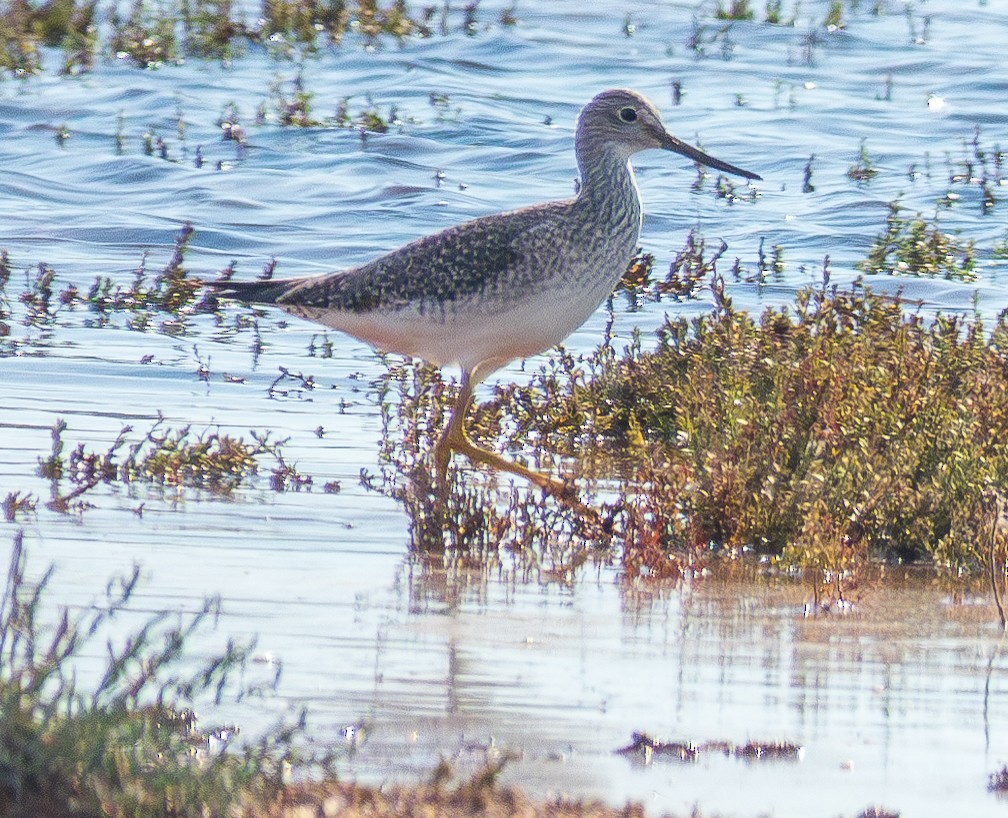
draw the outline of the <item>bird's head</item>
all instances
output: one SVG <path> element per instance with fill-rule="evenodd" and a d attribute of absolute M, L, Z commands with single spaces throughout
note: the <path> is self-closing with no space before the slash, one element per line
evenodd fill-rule
<path fill-rule="evenodd" d="M 683 155 L 700 164 L 725 172 L 756 180 L 762 179 L 756 174 L 715 158 L 669 133 L 653 103 L 637 92 L 626 89 L 610 89 L 595 96 L 582 111 L 578 120 L 576 141 L 579 158 L 589 161 L 594 154 L 613 150 L 620 159 L 628 159 L 634 154 L 647 149 L 664 149 Z"/>

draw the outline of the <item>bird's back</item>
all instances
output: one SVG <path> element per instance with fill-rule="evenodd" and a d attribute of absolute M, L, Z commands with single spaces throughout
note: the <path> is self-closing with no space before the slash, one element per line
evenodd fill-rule
<path fill-rule="evenodd" d="M 544 285 L 544 279 L 556 271 L 556 242 L 560 239 L 569 203 L 561 201 L 483 217 L 416 240 L 360 267 L 332 275 L 309 278 L 276 294 L 275 303 L 288 308 L 361 313 L 409 311 L 439 321 L 455 312 L 498 308 L 502 300 L 514 299 Z"/>

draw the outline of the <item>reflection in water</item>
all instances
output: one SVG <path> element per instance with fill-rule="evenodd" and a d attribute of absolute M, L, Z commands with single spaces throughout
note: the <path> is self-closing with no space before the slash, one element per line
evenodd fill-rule
<path fill-rule="evenodd" d="M 882 802 L 912 814 L 928 814 L 930 804 L 950 799 L 977 815 L 995 807 L 986 791 L 986 777 L 1008 752 L 1008 739 L 997 727 L 1007 715 L 1004 659 L 986 605 L 952 604 L 943 592 L 921 577 L 876 590 L 846 615 L 804 616 L 803 588 L 766 579 L 726 577 L 659 591 L 619 586 L 608 570 L 568 587 L 526 585 L 500 566 L 492 572 L 442 568 L 412 561 L 402 568 L 409 578 L 398 592 L 409 599 L 409 615 L 383 629 L 382 677 L 372 702 L 370 738 L 350 764 L 353 774 L 377 780 L 421 774 L 445 754 L 464 769 L 479 766 L 490 752 L 516 751 L 505 777 L 541 792 L 606 792 L 612 801 L 634 796 L 659 809 L 687 810 L 692 803 L 731 814 L 834 815 Z M 649 765 L 617 755 L 637 731 L 706 748 L 761 742 L 789 742 L 806 749 L 800 761 L 744 760 L 739 753 L 703 752 L 689 765 L 653 757 Z M 397 656 L 392 643 L 410 646 Z"/>

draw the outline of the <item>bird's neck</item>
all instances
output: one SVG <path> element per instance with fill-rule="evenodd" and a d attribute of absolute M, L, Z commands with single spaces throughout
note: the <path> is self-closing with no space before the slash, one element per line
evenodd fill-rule
<path fill-rule="evenodd" d="M 580 187 L 575 206 L 589 210 L 600 223 L 640 232 L 641 206 L 633 170 L 627 158 L 617 155 L 596 154 L 590 161 L 579 161 Z"/>

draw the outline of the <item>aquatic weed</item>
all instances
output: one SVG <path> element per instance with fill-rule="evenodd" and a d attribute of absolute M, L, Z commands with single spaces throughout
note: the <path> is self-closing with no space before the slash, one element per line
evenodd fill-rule
<path fill-rule="evenodd" d="M 102 50 L 147 70 L 177 63 L 189 56 L 230 62 L 250 44 L 261 45 L 279 59 L 297 60 L 318 51 L 320 35 L 328 45 L 338 45 L 350 31 L 359 34 L 370 46 L 387 36 L 402 40 L 413 35 L 432 37 L 436 7 L 425 7 L 420 17 L 413 18 L 404 0 L 395 0 L 383 6 L 375 0 L 360 0 L 352 5 L 344 0 L 263 0 L 257 23 L 246 25 L 234 0 L 134 0 L 124 17 L 116 4 L 109 9 L 106 43 L 99 43 L 95 13 L 98 0 L 54 0 L 36 8 L 26 3 L 8 3 L 0 14 L 0 66 L 22 77 L 42 70 L 40 44 L 63 47 L 63 74 L 84 73 L 93 67 L 95 53 Z M 476 2 L 462 7 L 460 29 L 471 35 L 478 33 Z M 441 11 L 440 33 L 450 33 L 448 4 Z M 501 25 L 514 25 L 513 9 L 501 12 Z"/>
<path fill-rule="evenodd" d="M 996 772 L 990 775 L 988 781 L 988 790 L 999 794 L 1008 793 L 1008 764 Z"/>
<path fill-rule="evenodd" d="M 17 76 L 25 77 L 42 70 L 42 57 L 39 46 L 62 47 L 65 54 L 61 74 L 81 73 L 92 68 L 97 42 L 97 30 L 94 20 L 97 0 L 87 0 L 79 4 L 74 0 L 50 0 L 41 4 L 18 2 L 5 3 L 0 9 L 0 68 L 6 68 Z"/>
<path fill-rule="evenodd" d="M 281 724 L 260 741 L 239 748 L 236 726 L 198 726 L 195 703 L 258 695 L 274 689 L 280 674 L 253 685 L 242 681 L 255 644 L 228 641 L 223 650 L 193 665 L 188 644 L 215 622 L 220 610 L 219 599 L 206 599 L 196 613 L 174 621 L 167 613 L 154 614 L 122 641 L 108 640 L 107 649 L 93 643 L 106 640 L 108 624 L 132 607 L 139 583 L 139 567 L 109 582 L 104 597 L 78 611 L 59 605 L 53 618 L 44 617 L 54 570 L 51 566 L 34 582 L 29 580 L 22 532 L 16 533 L 0 609 L 0 701 L 5 718 L 0 721 L 0 773 L 3 783 L 0 811 L 4 815 L 127 815 L 138 817 L 229 815 L 241 807 L 270 802 L 281 792 L 285 769 L 312 765 L 330 770 L 330 758 L 307 759 L 292 750 L 292 742 L 305 723 Z M 87 686 L 81 681 L 76 666 L 79 656 L 107 654 L 104 670 Z"/>
<path fill-rule="evenodd" d="M 877 236 L 865 260 L 858 264 L 859 269 L 871 274 L 908 275 L 945 278 L 953 280 L 972 281 L 976 278 L 975 267 L 976 259 L 973 241 L 962 241 L 940 230 L 923 219 L 919 213 L 910 220 L 901 215 L 904 209 L 898 199 L 890 203 L 884 231 Z"/>
<path fill-rule="evenodd" d="M 300 472 L 295 464 L 289 464 L 283 455 L 282 448 L 288 439 L 273 441 L 269 432 L 261 433 L 252 431 L 252 437 L 256 444 L 255 454 L 267 453 L 275 459 L 275 467 L 271 470 L 270 483 L 271 489 L 278 493 L 289 491 L 311 491 L 315 481 L 311 475 Z"/>
<path fill-rule="evenodd" d="M 657 739 L 643 732 L 633 732 L 630 745 L 617 749 L 616 753 L 626 756 L 641 756 L 646 764 L 657 758 L 671 759 L 684 762 L 697 762 L 702 755 L 714 754 L 733 757 L 747 762 L 764 761 L 800 761 L 804 754 L 804 749 L 799 743 L 788 741 L 764 741 L 748 740 L 743 745 L 724 740 L 710 740 L 699 742 Z"/>
<path fill-rule="evenodd" d="M 807 194 L 815 191 L 815 187 L 812 183 L 812 165 L 815 159 L 815 153 L 810 156 L 803 170 L 803 179 L 802 192 Z"/>
<path fill-rule="evenodd" d="M 51 500 L 46 506 L 52 510 L 63 513 L 74 512 L 79 513 L 90 506 L 80 497 L 102 483 L 109 483 L 116 479 L 118 469 L 115 460 L 116 453 L 125 443 L 126 435 L 131 429 L 125 426 L 106 451 L 102 453 L 87 451 L 83 443 L 79 444 L 64 462 L 61 456 L 63 447 L 62 434 L 67 428 L 66 422 L 59 418 L 52 428 L 52 455 L 43 461 L 40 457 L 38 475 L 51 481 Z M 65 476 L 73 487 L 67 492 L 61 492 L 61 481 Z"/>
<path fill-rule="evenodd" d="M 866 148 L 866 140 L 862 139 L 859 150 L 858 162 L 848 169 L 847 174 L 848 178 L 860 184 L 865 184 L 873 180 L 878 173 Z"/>
<path fill-rule="evenodd" d="M 817 49 L 827 41 L 822 35 L 818 29 L 812 29 L 800 38 L 801 52 L 801 64 L 810 67 L 816 66 L 816 55 Z"/>
<path fill-rule="evenodd" d="M 19 514 L 32 514 L 36 511 L 37 505 L 37 500 L 30 494 L 23 494 L 18 491 L 14 491 L 7 494 L 0 506 L 3 512 L 4 519 L 8 522 L 13 522 Z"/>
<path fill-rule="evenodd" d="M 175 488 L 191 487 L 227 495 L 258 471 L 256 456 L 265 451 L 279 457 L 279 446 L 275 444 L 268 448 L 262 445 L 268 436 L 253 434 L 254 445 L 218 431 L 194 434 L 188 425 L 177 429 L 164 428 L 164 418 L 160 418 L 140 439 L 131 441 L 132 426 L 124 426 L 104 451 L 92 451 L 81 441 L 68 456 L 64 456 L 64 435 L 68 425 L 60 418 L 52 426 L 52 448 L 49 457 L 39 459 L 38 474 L 51 483 L 51 498 L 46 507 L 61 513 L 81 513 L 92 506 L 83 497 L 101 484 L 147 482 Z M 69 482 L 69 488 L 64 489 L 63 480 Z"/>
<path fill-rule="evenodd" d="M 500 775 L 516 754 L 491 747 L 484 765 L 456 784 L 452 764 L 442 758 L 426 781 L 406 785 L 388 782 L 372 785 L 333 779 L 321 782 L 298 783 L 285 788 L 283 805 L 256 818 L 299 818 L 303 816 L 338 815 L 342 818 L 394 818 L 398 816 L 437 816 L 441 818 L 470 818 L 474 816 L 501 816 L 531 818 L 646 818 L 647 812 L 642 804 L 631 801 L 614 808 L 598 800 L 580 798 L 575 800 L 565 795 L 553 795 L 544 800 L 532 798 L 521 789 L 500 783 Z M 458 576 L 457 582 L 476 581 L 466 576 Z M 689 818 L 703 818 L 695 808 Z M 441 582 L 456 583 L 456 576 L 451 576 Z M 455 594 L 453 586 L 448 591 Z"/>
<path fill-rule="evenodd" d="M 823 24 L 824 28 L 831 32 L 847 27 L 843 17 L 844 10 L 842 0 L 831 0 L 830 6 Z"/>
<path fill-rule="evenodd" d="M 733 20 L 748 21 L 753 19 L 755 15 L 749 4 L 749 0 L 730 0 L 729 4 L 726 8 L 720 0 L 718 0 L 714 13 L 715 18 L 721 20 Z"/>
<path fill-rule="evenodd" d="M 240 54 L 241 46 L 249 34 L 245 25 L 235 20 L 233 16 L 235 12 L 233 0 L 181 0 L 180 14 L 183 26 L 185 52 L 190 55 L 205 58 L 217 59 L 227 63 Z"/>
<path fill-rule="evenodd" d="M 10 318 L 11 314 L 10 305 L 6 293 L 6 285 L 9 280 L 11 271 L 7 252 L 4 248 L 0 253 L 0 354 L 10 354 L 11 346 L 7 340 L 10 333 L 10 326 L 5 319 Z"/>
<path fill-rule="evenodd" d="M 719 51 L 722 58 L 726 60 L 730 59 L 734 50 L 735 44 L 731 37 L 731 21 L 716 27 L 711 27 L 700 22 L 698 18 L 694 17 L 691 32 L 686 44 L 687 48 L 694 53 L 695 57 L 700 58 L 706 56 L 711 46 L 720 46 Z"/>
<path fill-rule="evenodd" d="M 992 213 L 998 202 L 998 196 L 994 193 L 1004 185 L 1005 152 L 997 145 L 988 148 L 981 143 L 981 126 L 975 126 L 972 138 L 962 140 L 962 153 L 958 161 L 954 161 L 950 155 L 946 155 L 949 188 L 945 195 L 939 200 L 939 204 L 945 207 L 951 207 L 958 203 L 961 197 L 959 193 L 952 190 L 961 186 L 969 191 L 975 191 L 982 215 Z"/>
<path fill-rule="evenodd" d="M 39 72 L 42 67 L 41 54 L 38 41 L 33 29 L 34 16 L 32 6 L 27 3 L 5 3 L 0 9 L 0 68 L 20 78 L 27 77 Z"/>
<path fill-rule="evenodd" d="M 917 45 L 926 45 L 930 37 L 930 28 L 932 19 L 930 15 L 923 15 L 919 29 L 914 15 L 917 10 L 916 4 L 908 3 L 904 5 L 904 13 L 908 28 L 909 36 L 909 41 Z"/>
<path fill-rule="evenodd" d="M 247 133 L 245 128 L 241 125 L 239 108 L 235 102 L 229 101 L 224 107 L 216 123 L 221 132 L 222 138 L 226 141 L 232 141 L 238 144 L 240 148 L 244 147 L 247 141 Z"/>
<path fill-rule="evenodd" d="M 305 375 L 301 372 L 295 373 L 282 366 L 279 369 L 279 374 L 269 387 L 268 393 L 271 398 L 295 396 L 300 398 L 316 389 L 317 383 L 312 375 Z"/>
<path fill-rule="evenodd" d="M 875 95 L 875 99 L 879 101 L 892 102 L 893 98 L 894 79 L 892 74 L 887 74 L 884 79 L 882 90 Z"/>
<path fill-rule="evenodd" d="M 622 465 L 622 515 L 618 529 L 621 547 L 621 565 L 625 579 L 677 580 L 698 576 L 718 556 L 707 541 L 697 537 L 698 532 L 685 514 L 681 500 L 689 488 L 691 472 L 687 461 L 676 453 L 663 448 L 645 444 L 640 428 L 630 431 L 633 452 Z"/>
<path fill-rule="evenodd" d="M 290 58 L 297 53 L 314 51 L 319 31 L 316 27 L 315 15 L 312 5 L 294 0 L 265 0 L 262 4 L 262 13 L 259 34 L 275 57 Z M 329 32 L 330 40 L 337 41 L 342 35 L 342 31 L 337 32 L 330 28 Z"/>
<path fill-rule="evenodd" d="M 359 0 L 352 11 L 344 0 L 327 0 L 317 3 L 306 3 L 301 0 L 264 0 L 262 8 L 262 25 L 258 36 L 267 42 L 290 41 L 314 50 L 318 34 L 324 32 L 329 43 L 338 44 L 350 30 L 356 31 L 372 43 L 385 34 L 402 40 L 419 28 L 408 12 L 404 0 L 396 0 L 386 8 L 380 7 L 376 0 Z M 423 29 L 422 34 L 430 35 L 430 29 Z"/>
<path fill-rule="evenodd" d="M 475 36 L 478 32 L 479 27 L 477 17 L 477 12 L 479 5 L 479 0 L 474 0 L 465 5 L 463 10 L 464 14 L 462 29 L 468 36 Z"/>
<path fill-rule="evenodd" d="M 279 75 L 271 85 L 269 103 L 276 113 L 279 123 L 284 126 L 302 128 L 318 126 L 322 123 L 312 116 L 312 100 L 315 94 L 305 89 L 303 74 L 300 70 L 295 77 L 289 80 Z M 265 102 L 260 107 L 258 119 L 262 123 L 267 115 L 269 108 Z"/>
<path fill-rule="evenodd" d="M 29 280 L 27 289 L 20 295 L 20 300 L 26 307 L 26 315 L 24 320 L 25 326 L 50 326 L 55 323 L 58 307 L 53 303 L 55 272 L 52 267 L 44 263 L 39 263 L 35 277 Z"/>
<path fill-rule="evenodd" d="M 99 50 L 98 27 L 95 18 L 98 0 L 87 0 L 79 4 L 70 0 L 48 3 L 47 8 L 60 9 L 65 18 L 57 26 L 51 38 L 51 44 L 61 46 L 63 53 L 63 61 L 60 73 L 64 75 L 76 75 L 86 73 L 93 68 L 96 54 Z"/>
<path fill-rule="evenodd" d="M 653 286 L 652 277 L 654 258 L 653 254 L 644 252 L 640 247 L 637 252 L 631 260 L 617 285 L 615 292 L 625 292 L 627 299 L 627 307 L 631 310 L 639 309 L 643 299 Z M 610 296 L 610 310 L 612 302 Z"/>
<path fill-rule="evenodd" d="M 405 0 L 395 0 L 385 9 L 380 8 L 376 0 L 358 0 L 357 7 L 356 26 L 363 34 L 373 39 L 382 34 L 388 34 L 400 39 L 409 35 L 414 30 L 414 23 L 407 11 Z"/>
<path fill-rule="evenodd" d="M 720 247 L 708 257 L 706 240 L 698 234 L 697 229 L 691 229 L 687 235 L 683 248 L 679 250 L 671 263 L 666 279 L 657 285 L 659 293 L 672 295 L 677 301 L 696 297 L 704 282 L 709 278 L 717 275 L 717 263 L 728 248 L 728 244 L 721 239 Z"/>
<path fill-rule="evenodd" d="M 696 298 L 708 278 L 717 274 L 717 264 L 729 246 L 722 239 L 718 249 L 709 254 L 707 242 L 695 229 L 690 229 L 682 247 L 676 254 L 664 279 L 653 278 L 654 255 L 640 249 L 631 260 L 615 292 L 624 292 L 627 297 L 627 307 L 632 310 L 639 308 L 644 301 L 656 301 L 667 295 L 678 301 Z"/>
<path fill-rule="evenodd" d="M 383 118 L 374 106 L 370 106 L 362 112 L 357 119 L 359 128 L 364 131 L 376 133 L 384 133 L 388 132 L 390 126 L 390 122 L 395 121 L 395 116 L 394 112 L 390 115 L 388 119 Z"/>
<path fill-rule="evenodd" d="M 901 813 L 895 810 L 892 810 L 883 806 L 875 806 L 874 805 L 865 808 L 853 818 L 901 818 Z"/>
<path fill-rule="evenodd" d="M 736 281 L 743 280 L 747 282 L 762 285 L 771 279 L 779 280 L 783 274 L 785 268 L 783 247 L 779 244 L 772 245 L 768 256 L 765 247 L 765 237 L 761 236 L 757 250 L 756 270 L 752 273 L 747 272 L 741 263 L 741 259 L 737 258 L 732 273 L 733 277 Z"/>
<path fill-rule="evenodd" d="M 134 0 L 126 19 L 121 18 L 115 5 L 110 11 L 109 22 L 112 30 L 108 47 L 114 57 L 130 61 L 142 68 L 149 69 L 177 62 L 181 59 L 182 54 L 176 32 L 176 16 L 171 9 L 159 3 L 153 3 L 148 0 Z"/>
<path fill-rule="evenodd" d="M 9 254 L 6 248 L 0 249 L 0 297 L 6 297 L 5 290 L 7 283 L 9 282 L 12 270 L 10 263 Z"/>
<path fill-rule="evenodd" d="M 391 107 L 387 116 L 383 116 L 369 96 L 364 107 L 355 115 L 351 113 L 349 97 L 341 100 L 331 121 L 323 124 L 331 124 L 341 128 L 357 128 L 361 133 L 363 139 L 367 133 L 386 133 L 395 125 L 402 126 L 396 105 Z M 436 105 L 433 101 L 435 95 L 431 94 L 432 105 Z"/>
<path fill-rule="evenodd" d="M 247 443 L 242 439 L 218 432 L 209 432 L 193 435 L 189 426 L 161 431 L 159 420 L 142 441 L 131 446 L 129 453 L 117 471 L 117 475 L 124 483 L 140 480 L 176 487 L 186 486 L 204 489 L 221 494 L 230 493 L 248 477 L 256 473 L 257 463 L 255 458 L 258 448 Z"/>
<path fill-rule="evenodd" d="M 995 241 L 992 248 L 992 257 L 1002 259 L 1008 258 L 1008 231 L 1006 231 L 1001 238 Z"/>
<path fill-rule="evenodd" d="M 186 222 L 176 237 L 172 256 L 168 264 L 155 279 L 153 293 L 149 296 L 163 311 L 178 315 L 193 302 L 195 293 L 203 286 L 201 281 L 188 278 L 187 271 L 184 265 L 184 256 L 194 232 L 192 223 Z"/>
<path fill-rule="evenodd" d="M 92 322 L 92 326 L 106 326 L 116 313 L 127 315 L 127 327 L 142 332 L 155 327 L 164 334 L 178 336 L 186 332 L 188 319 L 192 314 L 215 311 L 217 303 L 210 292 L 197 300 L 197 294 L 203 285 L 200 280 L 190 278 L 185 262 L 185 255 L 194 232 L 192 225 L 186 222 L 176 237 L 171 257 L 165 267 L 150 280 L 147 267 L 149 254 L 144 251 L 131 284 L 127 288 L 106 276 L 97 276 L 86 295 L 82 297 L 69 290 L 65 291 L 71 306 L 82 300 L 97 318 Z M 164 316 L 161 322 L 155 325 L 155 317 Z"/>
<path fill-rule="evenodd" d="M 500 24 L 505 27 L 512 27 L 517 25 L 519 21 L 517 14 L 517 0 L 514 0 L 510 6 L 501 10 L 499 17 Z"/>

